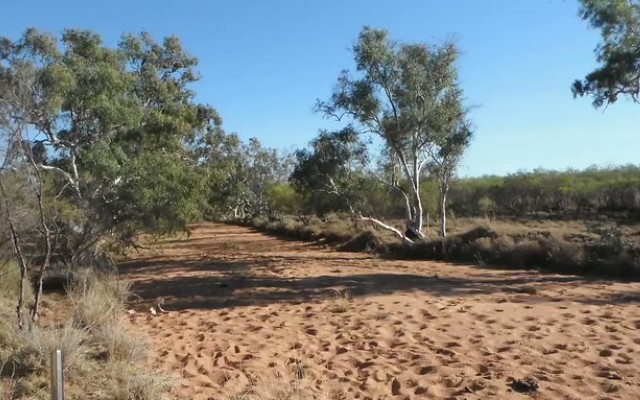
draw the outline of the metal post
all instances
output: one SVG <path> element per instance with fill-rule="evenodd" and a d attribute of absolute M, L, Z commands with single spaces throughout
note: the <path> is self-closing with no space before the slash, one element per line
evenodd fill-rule
<path fill-rule="evenodd" d="M 62 350 L 54 350 L 51 355 L 51 386 L 52 400 L 64 400 L 64 388 L 63 371 L 63 367 Z"/>

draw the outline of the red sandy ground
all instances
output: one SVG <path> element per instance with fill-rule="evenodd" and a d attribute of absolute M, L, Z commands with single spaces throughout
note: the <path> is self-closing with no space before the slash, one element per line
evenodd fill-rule
<path fill-rule="evenodd" d="M 640 284 L 587 280 L 582 278 L 523 271 L 507 271 L 424 261 L 381 260 L 366 254 L 336 252 L 317 244 L 281 240 L 240 227 L 213 224 L 196 226 L 191 236 L 160 243 L 119 267 L 142 299 L 132 320 L 150 338 L 158 365 L 177 376 L 174 395 L 182 399 L 523 399 L 533 395 L 538 399 L 640 399 Z M 540 385 L 536 392 L 524 394 L 512 389 L 511 381 L 532 376 Z M 166 312 L 153 317 L 146 311 L 156 297 L 164 297 Z"/>

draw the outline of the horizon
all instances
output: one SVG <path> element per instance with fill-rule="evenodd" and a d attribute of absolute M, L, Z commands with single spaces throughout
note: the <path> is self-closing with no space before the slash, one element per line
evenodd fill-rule
<path fill-rule="evenodd" d="M 640 144 L 632 116 L 636 104 L 624 99 L 602 110 L 594 109 L 589 98 L 573 98 L 570 87 L 574 80 L 582 78 L 597 65 L 593 51 L 600 40 L 599 34 L 578 17 L 578 2 L 562 0 L 509 2 L 505 0 L 489 0 L 481 4 L 468 0 L 457 0 L 442 4 L 438 2 L 407 1 L 390 8 L 380 1 L 340 3 L 334 0 L 320 4 L 302 4 L 281 0 L 267 3 L 246 1 L 219 3 L 192 1 L 177 9 L 157 6 L 150 2 L 125 3 L 121 0 L 95 5 L 69 0 L 53 4 L 42 1 L 25 4 L 12 3 L 5 6 L 5 20 L 0 35 L 16 39 L 30 26 L 58 35 L 65 28 L 89 29 L 102 35 L 106 44 L 115 45 L 122 33 L 148 31 L 158 40 L 170 35 L 178 36 L 188 52 L 200 59 L 198 69 L 203 78 L 193 86 L 197 101 L 210 104 L 220 112 L 226 132 L 236 132 L 244 140 L 255 136 L 266 146 L 289 150 L 305 146 L 321 130 L 343 126 L 312 112 L 316 99 L 327 99 L 341 69 L 355 69 L 350 49 L 364 25 L 387 29 L 393 39 L 403 42 L 438 43 L 455 35 L 462 54 L 458 63 L 461 84 L 469 105 L 479 105 L 471 114 L 476 134 L 458 172 L 461 177 L 501 176 L 540 169 L 562 171 L 569 169 L 583 170 L 591 166 L 616 167 L 638 163 L 636 150 Z"/>

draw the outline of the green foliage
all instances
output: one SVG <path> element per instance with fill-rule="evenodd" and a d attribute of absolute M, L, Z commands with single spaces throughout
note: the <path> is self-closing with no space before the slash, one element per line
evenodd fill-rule
<path fill-rule="evenodd" d="M 361 132 L 376 136 L 383 141 L 383 154 L 387 160 L 382 164 L 384 183 L 401 197 L 408 227 L 418 236 L 422 236 L 423 206 L 422 192 L 420 188 L 421 177 L 429 168 L 438 178 L 441 193 L 446 196 L 449 182 L 464 150 L 469 144 L 471 132 L 467 118 L 468 110 L 463 104 L 463 91 L 459 86 L 456 66 L 458 51 L 454 43 L 448 42 L 441 45 L 413 44 L 399 44 L 391 39 L 387 31 L 366 27 L 361 32 L 357 42 L 353 49 L 357 75 L 353 76 L 346 70 L 338 77 L 338 83 L 330 100 L 326 102 L 318 102 L 317 108 L 325 115 L 340 119 L 347 115 Z M 333 171 L 322 171 L 325 175 Z"/>
<path fill-rule="evenodd" d="M 494 213 L 496 209 L 496 204 L 494 200 L 486 196 L 482 196 L 478 201 L 478 208 L 480 212 L 486 215 L 488 215 Z"/>
<path fill-rule="evenodd" d="M 59 39 L 29 28 L 19 40 L 1 39 L 0 51 L 0 127 L 12 133 L 7 150 L 15 169 L 24 169 L 24 159 L 10 155 L 16 141 L 31 141 L 37 166 L 43 173 L 46 184 L 45 205 L 50 226 L 64 233 L 60 247 L 71 253 L 95 251 L 91 248 L 104 234 L 129 238 L 140 231 L 165 232 L 186 229 L 187 223 L 203 218 L 206 183 L 191 148 L 200 132 L 220 129 L 221 119 L 213 108 L 193 102 L 194 92 L 189 88 L 198 79 L 196 59 L 184 51 L 178 38 L 171 36 L 158 43 L 147 33 L 124 35 L 116 48 L 105 46 L 99 34 L 82 30 L 65 30 Z M 26 187 L 32 178 L 26 173 L 23 177 Z M 19 119 L 9 117 L 21 114 Z"/>
<path fill-rule="evenodd" d="M 450 198 L 451 209 L 458 215 L 486 215 L 488 204 L 495 213 L 505 215 L 526 215 L 537 212 L 568 214 L 592 214 L 598 212 L 640 212 L 640 167 L 631 165 L 617 168 L 601 168 L 593 167 L 583 171 L 569 170 L 563 172 L 555 171 L 538 170 L 528 173 L 523 172 L 502 177 L 490 176 L 458 180 L 452 187 Z"/>
<path fill-rule="evenodd" d="M 575 96 L 592 95 L 594 107 L 599 107 L 608 103 L 613 103 L 621 96 L 629 96 L 637 103 L 640 90 L 640 54 L 637 50 L 640 46 L 640 3 L 636 0 L 581 0 L 581 6 L 580 15 L 582 19 L 587 20 L 592 27 L 601 30 L 603 42 L 595 50 L 597 60 L 601 65 L 582 80 L 577 80 L 573 85 L 573 92 Z"/>
<path fill-rule="evenodd" d="M 269 188 L 267 195 L 270 209 L 280 213 L 291 215 L 296 214 L 303 200 L 301 197 L 290 184 L 284 183 L 280 183 L 274 185 Z"/>
<path fill-rule="evenodd" d="M 206 219 L 215 219 L 231 215 L 236 218 L 262 215 L 270 213 L 269 192 L 273 186 L 285 182 L 289 174 L 289 158 L 273 149 L 263 147 L 257 139 L 250 139 L 249 144 L 244 144 L 236 134 L 227 134 L 220 129 L 210 129 L 197 138 L 192 149 L 193 158 L 197 161 L 199 170 L 205 181 L 205 196 L 207 204 L 205 214 Z"/>
<path fill-rule="evenodd" d="M 359 197 L 364 195 L 362 183 L 363 174 L 360 172 L 366 164 L 367 158 L 366 147 L 360 140 L 358 133 L 353 128 L 349 127 L 339 131 L 333 132 L 322 131 L 310 144 L 310 149 L 303 149 L 296 152 L 296 163 L 290 178 L 291 183 L 298 193 L 302 194 L 309 205 L 315 212 L 321 214 L 331 211 L 349 211 L 354 212 L 359 205 Z"/>

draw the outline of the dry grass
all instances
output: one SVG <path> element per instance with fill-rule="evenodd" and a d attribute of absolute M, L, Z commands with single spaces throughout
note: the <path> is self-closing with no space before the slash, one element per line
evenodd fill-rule
<path fill-rule="evenodd" d="M 249 387 L 235 394 L 230 394 L 226 396 L 228 400 L 315 400 L 316 398 L 305 386 L 304 382 L 299 381 L 287 382 L 281 379 L 274 378 L 272 379 L 262 379 L 256 382 L 252 382 Z"/>
<path fill-rule="evenodd" d="M 96 274 L 88 270 L 79 272 L 74 284 L 68 289 L 68 296 L 73 306 L 73 323 L 86 327 L 91 330 L 100 330 L 103 325 L 110 324 L 124 315 L 125 305 L 131 294 L 129 284 L 120 280 L 115 276 L 102 274 Z"/>
<path fill-rule="evenodd" d="M 15 387 L 16 383 L 13 378 L 10 377 L 4 380 L 0 380 L 0 400 L 10 400 L 15 398 Z"/>
<path fill-rule="evenodd" d="M 347 291 L 337 290 L 339 289 L 334 289 L 335 295 L 330 301 L 329 306 L 328 304 L 327 310 L 333 313 L 344 313 L 350 310 L 350 297 Z"/>
<path fill-rule="evenodd" d="M 19 365 L 28 366 L 35 372 L 44 374 L 48 373 L 49 368 L 48 363 L 51 353 L 55 350 L 62 350 L 64 357 L 64 367 L 65 373 L 70 374 L 80 373 L 84 367 L 90 351 L 86 344 L 89 335 L 86 329 L 79 328 L 71 324 L 67 324 L 58 328 L 44 329 L 34 327 L 30 331 L 18 333 L 15 344 L 20 348 L 14 361 Z"/>
<path fill-rule="evenodd" d="M 146 361 L 148 350 L 145 338 L 141 337 L 139 333 L 134 331 L 130 328 L 122 323 L 103 325 L 93 331 L 92 338 L 93 344 L 104 349 L 108 361 L 113 362 L 125 362 L 138 363 Z"/>
<path fill-rule="evenodd" d="M 147 361 L 147 345 L 145 339 L 132 329 L 123 318 L 125 301 L 129 296 L 129 286 L 112 275 L 96 275 L 84 270 L 69 290 L 69 296 L 56 301 L 67 302 L 73 308 L 70 319 L 61 325 L 47 327 L 35 327 L 30 330 L 18 331 L 15 317 L 11 318 L 12 310 L 12 298 L 7 296 L 7 292 L 0 293 L 0 367 L 0 400 L 21 399 L 48 399 L 50 395 L 48 386 L 49 358 L 53 349 L 62 349 L 64 358 L 66 391 L 69 398 L 89 398 L 93 399 L 140 400 L 161 400 L 173 382 L 164 375 L 153 371 Z"/>
<path fill-rule="evenodd" d="M 169 398 L 167 394 L 176 381 L 165 374 L 152 371 L 142 371 L 140 367 L 128 360 L 114 362 L 110 362 L 105 370 L 105 374 L 108 378 L 104 380 L 98 392 L 94 394 L 95 398 L 119 400 L 157 400 Z"/>
<path fill-rule="evenodd" d="M 339 249 L 347 251 L 365 251 L 395 258 L 438 259 L 514 268 L 537 268 L 572 274 L 593 274 L 618 278 L 640 278 L 640 224 L 621 224 L 611 220 L 560 220 L 512 218 L 495 219 L 481 218 L 458 218 L 450 220 L 446 256 L 441 253 L 439 240 L 435 231 L 436 221 L 432 221 L 426 232 L 431 239 L 408 248 L 400 244 L 397 238 L 388 232 L 361 223 L 356 224 L 347 216 L 331 215 L 321 220 L 313 216 L 304 221 L 288 216 L 279 221 L 254 220 L 252 224 L 255 228 L 272 233 L 304 240 L 326 239 L 330 243 L 339 244 Z M 402 221 L 387 221 L 395 227 L 403 227 Z"/>
<path fill-rule="evenodd" d="M 247 374 L 248 380 L 248 384 L 238 391 L 231 390 L 224 396 L 228 400 L 339 400 L 346 399 L 338 388 L 333 388 L 322 381 L 319 386 L 317 377 L 312 374 L 304 359 L 299 357 L 289 362 L 288 369 L 283 375 L 277 374 L 262 373 L 257 377 L 253 377 L 251 373 Z"/>

